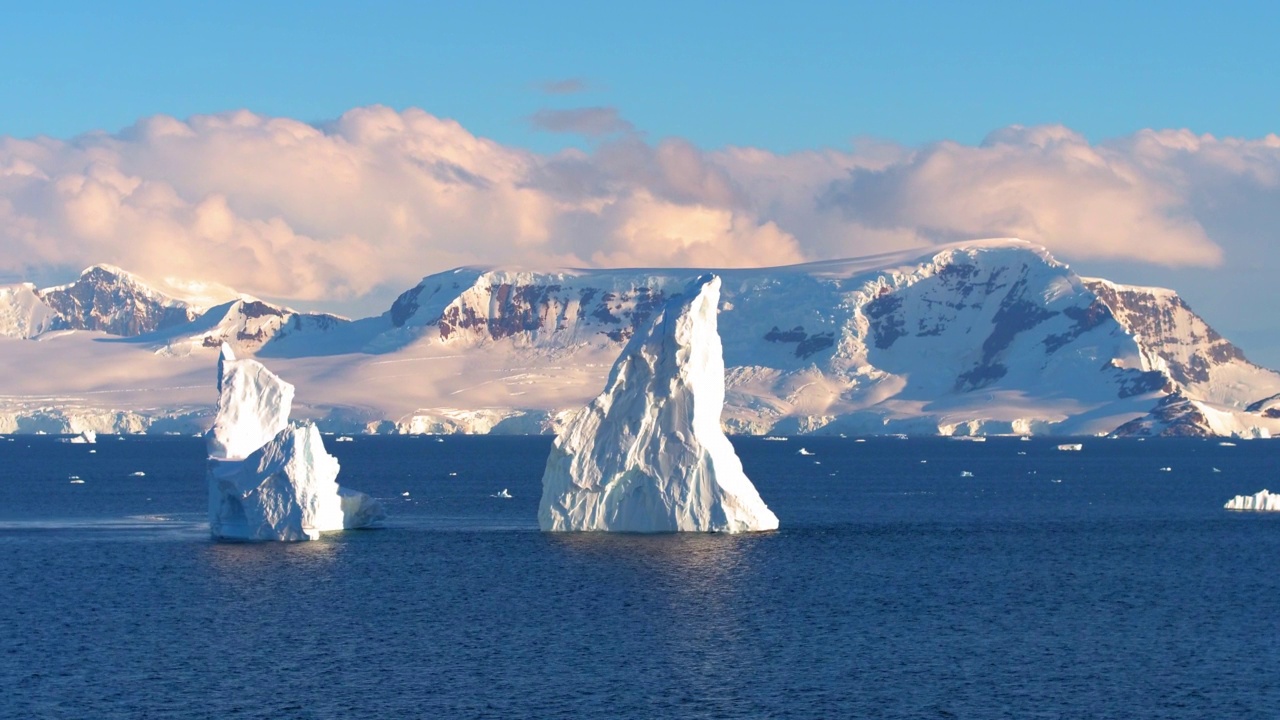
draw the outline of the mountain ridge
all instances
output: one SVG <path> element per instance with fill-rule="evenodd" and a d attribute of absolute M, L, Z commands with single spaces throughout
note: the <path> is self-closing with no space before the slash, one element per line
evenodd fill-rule
<path fill-rule="evenodd" d="M 1261 437 L 1280 430 L 1280 419 L 1261 411 L 1261 402 L 1280 393 L 1280 374 L 1255 364 L 1192 311 L 1174 291 L 1080 277 L 1039 246 L 1017 240 L 993 239 L 866 257 L 770 268 L 715 270 L 724 280 L 721 312 L 728 399 L 723 424 L 738 433 L 1098 434 L 1232 434 Z M 639 323 L 705 268 L 533 270 L 465 267 L 426 276 L 379 315 L 356 320 L 294 311 L 247 297 L 215 307 L 196 317 L 162 326 L 164 301 L 145 294 L 140 312 L 155 328 L 126 338 L 96 339 L 145 347 L 153 354 L 197 360 L 224 340 L 237 350 L 309 368 L 310 409 L 321 423 L 345 431 L 444 432 L 547 432 L 562 412 L 598 391 L 599 377 Z M 95 294 L 127 305 L 135 296 L 96 283 Z M 121 320 L 98 325 L 126 331 L 145 325 Z M 1194 412 L 1170 409 L 1177 402 L 1194 403 Z M 21 412 L 0 407 L 0 417 L 20 418 Z M 183 405 L 196 417 L 200 402 Z M 5 392 L 22 397 L 20 383 Z M 45 327 L 36 338 L 57 336 Z M 174 364 L 153 372 L 176 373 Z M 6 318 L 0 293 L 0 324 Z"/>

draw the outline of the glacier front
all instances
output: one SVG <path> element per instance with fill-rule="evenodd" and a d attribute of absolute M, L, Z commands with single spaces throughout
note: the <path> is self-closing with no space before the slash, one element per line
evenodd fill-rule
<path fill-rule="evenodd" d="M 213 424 L 206 436 L 208 458 L 209 519 L 211 533 L 216 539 L 251 541 L 297 541 L 318 539 L 320 533 L 368 526 L 386 517 L 380 502 L 364 494 L 340 487 L 336 481 L 339 471 L 339 461 L 325 450 L 320 432 L 313 423 L 290 424 L 288 420 L 294 388 L 254 359 L 236 359 L 229 346 L 223 344 L 218 363 L 218 410 Z"/>
<path fill-rule="evenodd" d="M 778 521 L 745 474 L 740 461 L 720 425 L 725 393 L 725 368 L 717 321 L 721 281 L 717 275 L 703 275 L 663 305 L 646 324 L 639 326 L 613 366 L 603 392 L 567 422 L 554 441 L 544 473 L 538 525 L 545 531 L 671 532 L 676 531 L 747 532 L 777 529 Z"/>

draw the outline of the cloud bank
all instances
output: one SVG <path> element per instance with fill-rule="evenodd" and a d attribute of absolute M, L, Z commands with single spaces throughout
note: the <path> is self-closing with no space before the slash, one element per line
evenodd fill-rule
<path fill-rule="evenodd" d="M 282 300 L 338 302 L 411 285 L 426 274 L 462 264 L 524 264 L 538 266 L 760 266 L 864 254 L 976 237 L 1015 236 L 1042 243 L 1067 260 L 1115 259 L 1177 267 L 1210 267 L 1221 264 L 1233 238 L 1207 232 L 1206 217 L 1221 229 L 1224 207 L 1238 214 L 1274 215 L 1280 204 L 1280 137 L 1245 140 L 1153 130 L 1095 145 L 1063 126 L 1011 127 L 996 131 L 977 147 L 948 142 L 915 148 L 880 142 L 858 142 L 850 149 L 777 154 L 747 147 L 705 151 L 677 138 L 648 142 L 611 108 L 542 112 L 532 120 L 542 127 L 602 137 L 591 150 L 538 154 L 475 136 L 457 123 L 416 109 L 356 108 L 321 126 L 242 111 L 180 119 L 155 115 L 115 134 L 96 132 L 68 140 L 0 138 L 0 273 L 22 277 L 35 268 L 79 269 L 95 262 L 115 263 L 150 279 L 195 278 Z"/>

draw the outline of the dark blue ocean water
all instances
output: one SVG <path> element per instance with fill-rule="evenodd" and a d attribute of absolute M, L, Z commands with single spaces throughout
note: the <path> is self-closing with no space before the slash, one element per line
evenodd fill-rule
<path fill-rule="evenodd" d="M 780 532 L 749 536 L 548 535 L 537 532 L 535 518 L 547 438 L 364 438 L 328 445 L 344 464 L 341 482 L 383 498 L 392 514 L 384 529 L 341 534 L 305 544 L 216 545 L 206 537 L 203 443 L 196 438 L 101 440 L 95 445 L 69 445 L 47 438 L 20 437 L 0 445 L 0 716 L 7 718 L 584 718 L 1275 718 L 1280 714 L 1280 517 L 1225 512 L 1221 506 L 1232 495 L 1279 487 L 1280 442 L 1085 440 L 1082 453 L 1058 452 L 1055 442 L 853 439 L 734 440 L 750 476 L 781 520 Z M 507 487 L 514 499 L 490 497 Z"/>

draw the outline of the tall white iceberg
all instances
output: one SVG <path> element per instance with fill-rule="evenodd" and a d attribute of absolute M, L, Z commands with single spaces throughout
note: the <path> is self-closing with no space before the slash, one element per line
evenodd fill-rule
<path fill-rule="evenodd" d="M 719 422 L 724 402 L 724 360 L 716 322 L 721 280 L 716 275 L 704 275 L 668 302 L 649 322 L 638 328 L 610 372 L 604 391 L 568 421 L 554 441 L 544 473 L 538 524 L 545 531 L 670 532 L 675 531 L 751 532 L 777 529 L 778 522 L 743 471 L 742 465 Z"/>
<path fill-rule="evenodd" d="M 219 360 L 218 411 L 206 438 L 208 450 L 209 521 L 212 535 L 219 539 L 251 541 L 260 540 L 297 541 L 319 538 L 320 533 L 367 526 L 386 517 L 380 502 L 362 493 L 341 488 L 336 481 L 339 470 L 338 460 L 326 452 L 319 431 L 313 423 L 290 424 L 288 419 L 295 388 L 252 359 L 236 359 L 228 346 L 223 344 Z"/>
<path fill-rule="evenodd" d="M 1224 509 L 1246 511 L 1280 511 L 1280 493 L 1274 494 L 1264 489 L 1253 495 L 1240 495 L 1236 496 L 1225 504 Z"/>

